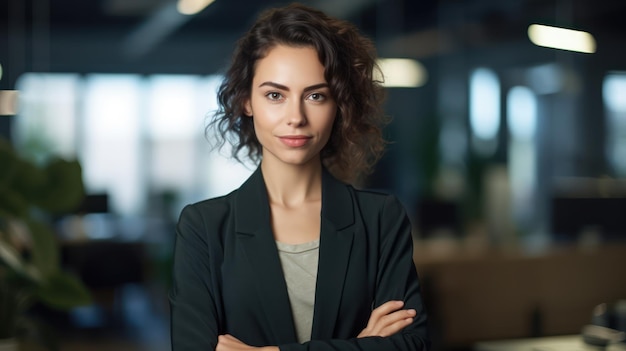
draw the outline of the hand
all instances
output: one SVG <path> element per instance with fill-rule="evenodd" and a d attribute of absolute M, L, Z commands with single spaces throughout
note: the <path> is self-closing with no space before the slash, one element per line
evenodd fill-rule
<path fill-rule="evenodd" d="M 385 303 L 373 310 L 369 319 L 366 328 L 356 337 L 360 338 L 372 336 L 386 337 L 393 335 L 412 323 L 417 311 L 413 309 L 401 309 L 404 305 L 403 301 L 392 300 Z"/>
<path fill-rule="evenodd" d="M 279 351 L 279 348 L 275 346 L 260 347 L 256 347 L 250 346 L 244 343 L 233 336 L 228 334 L 218 336 L 218 343 L 215 351 L 253 351 L 251 350 L 260 351 Z"/>

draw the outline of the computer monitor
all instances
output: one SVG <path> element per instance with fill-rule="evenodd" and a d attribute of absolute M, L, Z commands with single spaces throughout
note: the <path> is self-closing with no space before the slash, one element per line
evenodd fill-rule
<path fill-rule="evenodd" d="M 75 209 L 74 213 L 80 214 L 99 213 L 109 213 L 109 197 L 107 193 L 93 193 L 85 195 L 81 204 Z"/>
<path fill-rule="evenodd" d="M 557 241 L 564 242 L 569 242 L 578 240 L 580 234 L 586 231 L 593 231 L 599 234 L 602 241 L 626 241 L 626 197 L 574 197 L 554 196 L 551 202 L 550 216 L 551 222 L 550 228 L 552 234 Z"/>
<path fill-rule="evenodd" d="M 439 199 L 426 198 L 420 200 L 417 205 L 416 225 L 418 232 L 418 236 L 423 239 L 430 238 L 437 233 L 439 233 L 443 230 L 456 236 L 460 236 L 461 222 L 458 203 L 452 201 Z"/>

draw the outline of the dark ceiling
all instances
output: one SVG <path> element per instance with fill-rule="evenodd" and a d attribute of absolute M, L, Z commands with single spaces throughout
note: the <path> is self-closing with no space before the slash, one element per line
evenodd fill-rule
<path fill-rule="evenodd" d="M 17 72 L 30 70 L 69 71 L 181 72 L 208 73 L 222 67 L 230 55 L 234 42 L 263 8 L 287 4 L 292 1 L 217 0 L 196 16 L 180 16 L 173 10 L 175 0 L 2 0 L 8 2 L 0 8 L 0 49 L 0 60 L 5 61 L 5 70 Z M 491 47 L 506 43 L 527 42 L 526 29 L 530 23 L 554 24 L 589 31 L 596 37 L 599 51 L 618 46 L 626 41 L 626 0 L 344 0 L 304 0 L 303 3 L 319 8 L 334 16 L 350 20 L 376 41 L 381 55 L 406 56 L 425 59 L 452 52 L 480 47 Z"/>
<path fill-rule="evenodd" d="M 619 0 L 437 0 L 302 0 L 303 3 L 320 8 L 333 15 L 354 21 L 368 33 L 373 34 L 379 22 L 397 27 L 393 29 L 404 32 L 438 26 L 438 19 L 447 16 L 440 11 L 450 11 L 461 12 L 454 15 L 460 20 L 469 20 L 485 24 L 540 21 L 559 22 L 584 29 L 596 28 L 603 31 L 621 30 L 625 29 L 626 1 Z M 30 24 L 38 12 L 40 18 L 48 14 L 51 28 L 82 30 L 93 28 L 125 27 L 130 28 L 139 25 L 162 7 L 177 2 L 173 0 L 95 0 L 87 1 L 65 0 L 6 0 L 6 11 L 0 12 L 0 19 L 5 20 L 12 11 L 14 15 L 22 11 L 26 24 Z M 264 8 L 287 4 L 292 1 L 219 0 L 216 1 L 196 16 L 192 16 L 180 30 L 197 30 L 240 31 L 249 25 L 256 14 Z M 390 22 L 383 19 L 386 15 L 392 17 Z"/>

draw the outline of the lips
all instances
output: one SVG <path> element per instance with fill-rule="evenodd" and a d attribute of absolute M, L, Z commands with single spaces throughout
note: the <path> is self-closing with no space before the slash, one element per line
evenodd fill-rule
<path fill-rule="evenodd" d="M 296 148 L 297 147 L 301 147 L 308 143 L 311 138 L 311 137 L 301 135 L 298 135 L 294 136 L 285 136 L 279 137 L 280 141 L 287 146 Z"/>

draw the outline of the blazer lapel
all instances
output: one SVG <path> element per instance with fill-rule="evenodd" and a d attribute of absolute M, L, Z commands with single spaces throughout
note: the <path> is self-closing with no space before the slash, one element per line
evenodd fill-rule
<path fill-rule="evenodd" d="M 318 271 L 316 287 L 313 325 L 312 330 L 312 339 L 332 338 L 336 323 L 354 235 L 354 212 L 352 196 L 347 186 L 341 183 L 324 170 L 323 176 L 322 201 L 322 212 Z"/>
<path fill-rule="evenodd" d="M 279 344 L 296 342 L 296 334 L 286 285 L 271 226 L 269 202 L 260 167 L 253 174 L 241 187 L 236 196 L 235 227 L 238 241 L 243 248 L 249 262 L 250 267 L 257 282 L 258 292 L 263 302 L 259 308 L 265 313 L 268 322 L 267 326 L 272 332 Z M 286 323 L 271 323 L 278 320 Z"/>

